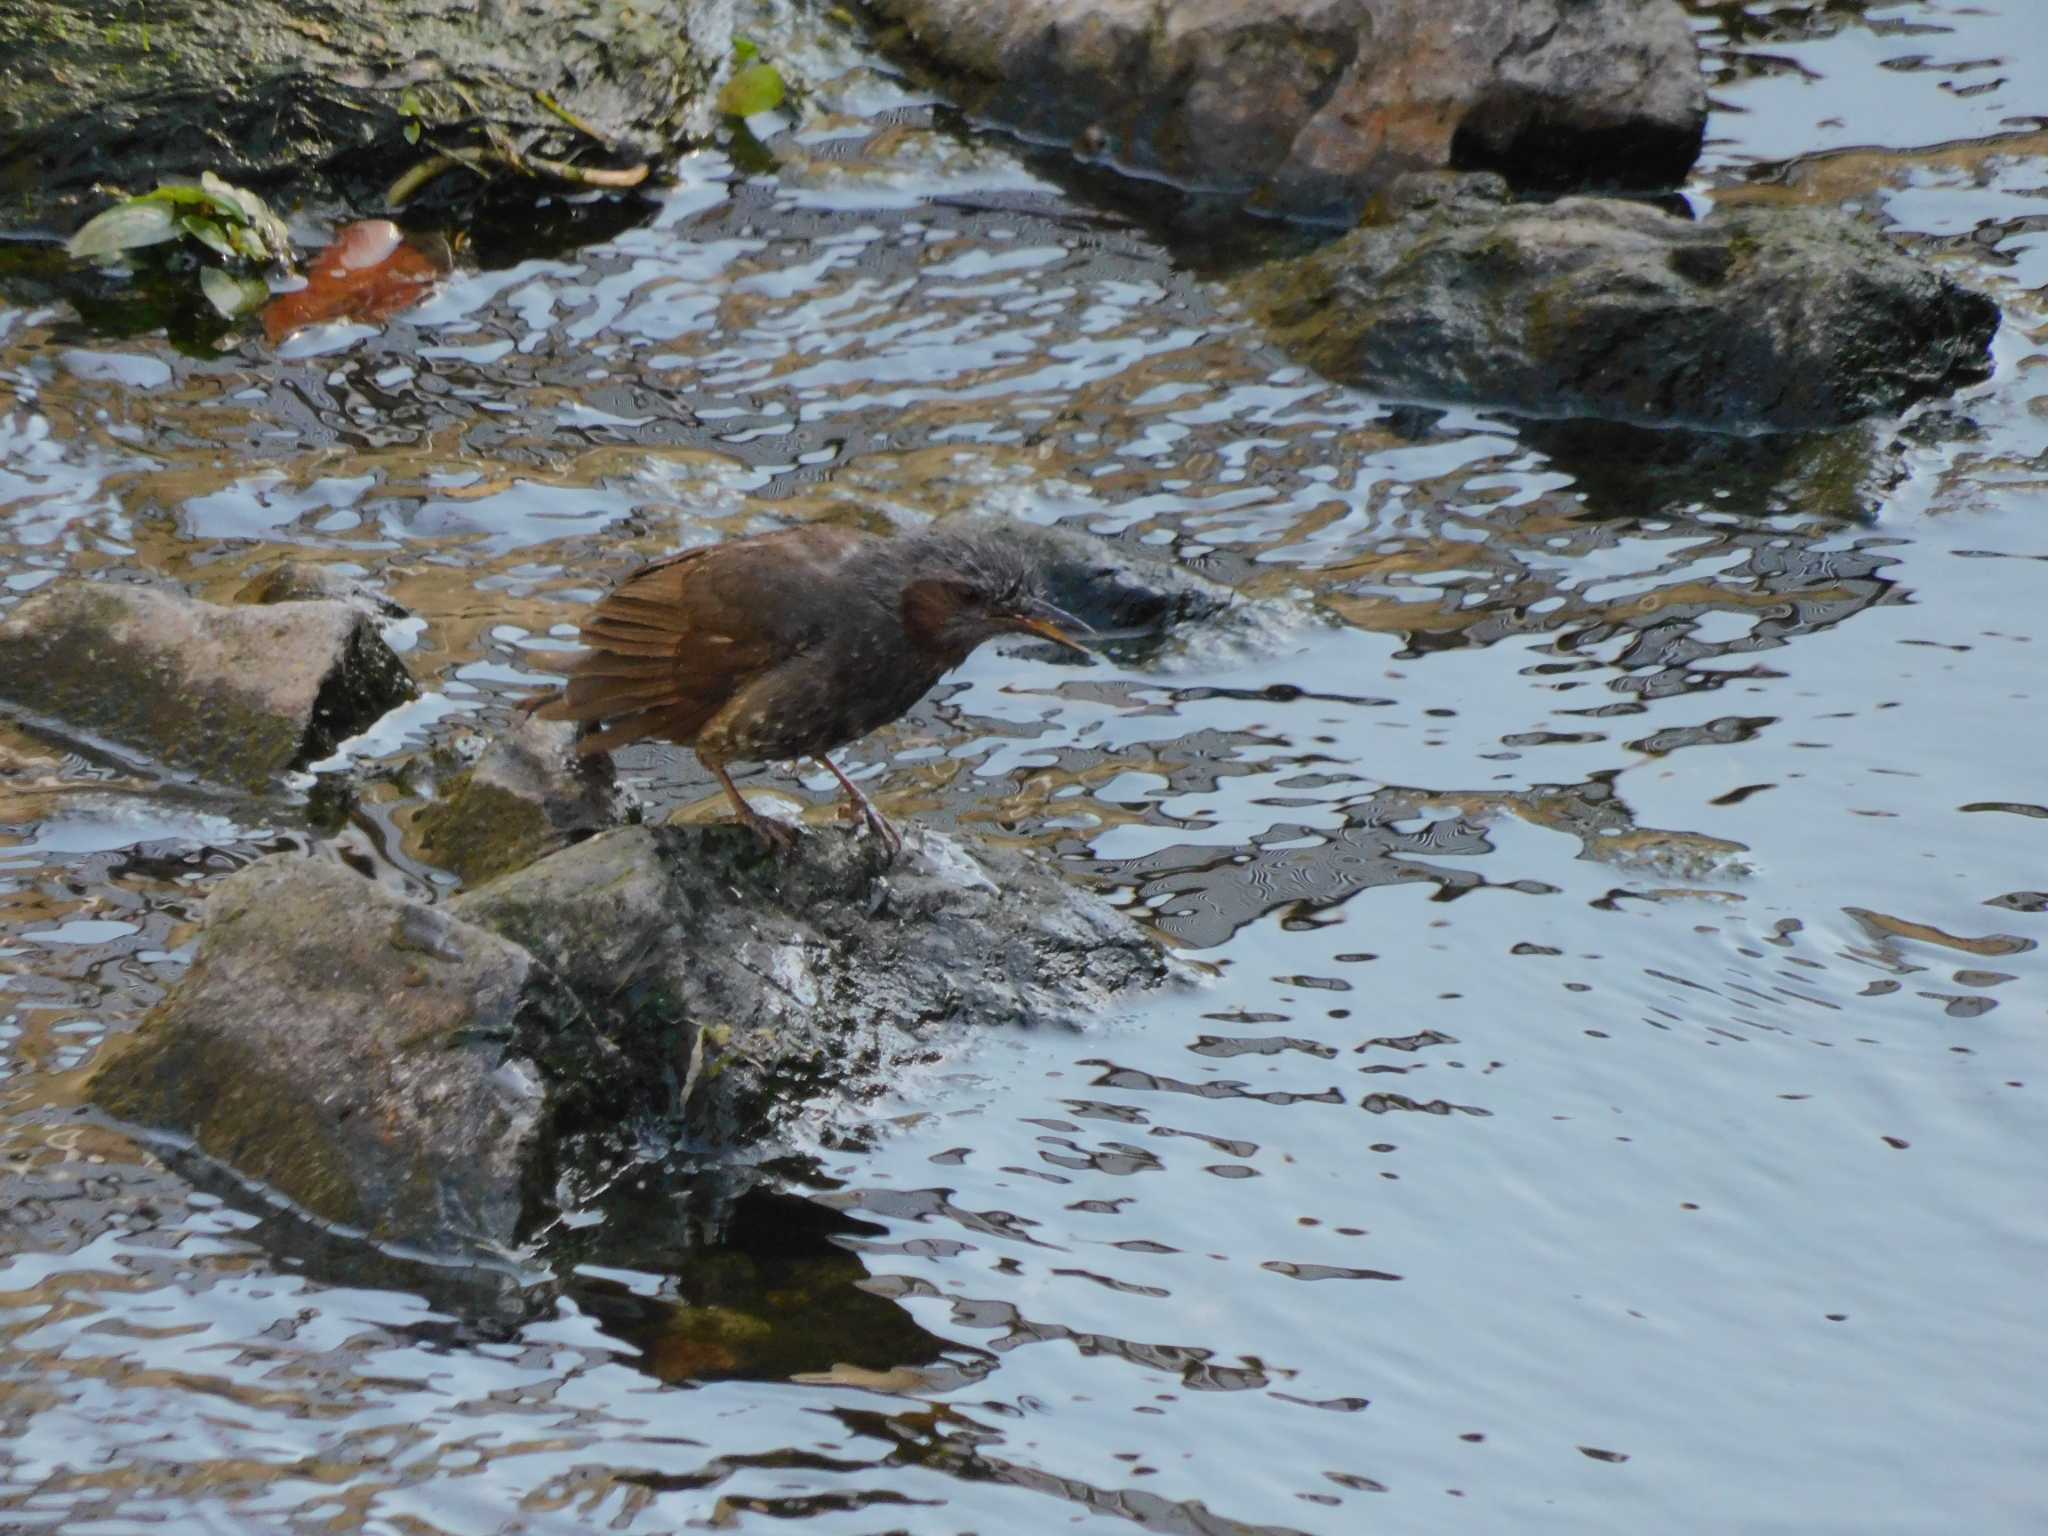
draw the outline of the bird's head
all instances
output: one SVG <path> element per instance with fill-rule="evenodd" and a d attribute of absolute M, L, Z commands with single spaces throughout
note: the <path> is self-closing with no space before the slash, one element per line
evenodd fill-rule
<path fill-rule="evenodd" d="M 980 532 L 973 534 L 934 533 L 923 536 L 902 588 L 902 612 L 906 633 L 919 645 L 947 658 L 953 666 L 983 642 L 1012 632 L 1044 638 L 1083 655 L 1090 654 L 1074 635 L 1092 632 L 1084 622 L 1050 602 L 1043 594 L 1042 571 L 1028 552 L 1005 542 L 999 535 Z"/>

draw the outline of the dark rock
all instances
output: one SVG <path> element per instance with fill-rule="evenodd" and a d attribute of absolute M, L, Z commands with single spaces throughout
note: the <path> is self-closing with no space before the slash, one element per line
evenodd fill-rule
<path fill-rule="evenodd" d="M 1348 220 L 1395 174 L 1454 165 L 1499 170 L 1532 187 L 1644 187 L 1674 186 L 1698 156 L 1707 110 L 1697 50 L 1685 13 L 1673 0 L 1007 0 L 874 0 L 873 11 L 899 24 L 908 49 L 929 59 L 971 112 L 1033 138 L 1072 143 L 1082 155 L 1190 187 L 1241 195 L 1263 210 L 1297 217 Z"/>
<path fill-rule="evenodd" d="M 503 0 L 486 8 L 450 0 L 375 0 L 308 13 L 290 0 L 200 0 L 139 11 L 124 0 L 14 0 L 0 9 L 0 186 L 6 187 L 8 222 L 46 220 L 64 200 L 107 186 L 147 192 L 161 176 L 195 176 L 205 169 L 293 200 L 322 195 L 375 207 L 393 180 L 443 147 L 469 153 L 490 146 L 492 129 L 538 172 L 548 163 L 613 169 L 646 161 L 684 143 L 686 118 L 722 58 L 699 55 L 689 41 L 700 7 L 673 0 L 620 5 L 601 0 Z M 482 182 L 465 174 L 449 184 L 459 190 Z"/>
<path fill-rule="evenodd" d="M 1040 548 L 1049 598 L 1095 630 L 1087 644 L 1122 664 L 1191 669 L 1211 668 L 1230 655 L 1264 651 L 1285 643 L 1305 625 L 1324 622 L 1308 604 L 1284 597 L 1246 598 L 1228 586 L 1189 570 L 1150 548 L 1108 540 L 1068 528 L 1011 524 L 1012 536 Z M 1055 666 L 1086 665 L 1071 652 L 1046 641 L 1035 646 L 1040 659 Z"/>
<path fill-rule="evenodd" d="M 1275 263 L 1242 279 L 1241 291 L 1287 348 L 1328 376 L 1392 392 L 1501 405 L 1539 415 L 1598 415 L 1645 423 L 1681 423 L 1726 430 L 1827 428 L 1904 405 L 1987 375 L 1997 305 L 1844 215 L 1813 210 L 1739 209 L 1697 223 L 1630 201 L 1571 197 L 1545 206 L 1507 206 L 1497 177 L 1410 177 L 1391 190 L 1381 217 L 1303 258 Z"/>
<path fill-rule="evenodd" d="M 54 719 L 55 723 L 143 750 L 167 765 L 245 789 L 262 789 L 278 773 L 320 758 L 414 693 L 410 677 L 364 613 L 339 601 L 296 601 L 256 607 L 221 607 L 158 588 L 83 581 L 60 584 L 21 603 L 0 625 L 0 700 Z"/>
<path fill-rule="evenodd" d="M 836 832 L 806 834 L 788 859 L 766 858 L 742 827 L 616 828 L 436 909 L 406 899 L 327 860 L 269 858 L 231 876 L 214 891 L 193 968 L 133 1035 L 109 1047 L 87 1087 L 92 1102 L 127 1120 L 189 1136 L 203 1153 L 277 1190 L 317 1217 L 435 1253 L 509 1248 L 547 1233 L 558 1216 L 615 1185 L 642 1145 L 690 1138 L 689 1183 L 657 1203 L 676 1210 L 701 1182 L 730 1200 L 750 1186 L 727 1173 L 787 1150 L 797 1124 L 829 1121 L 834 1106 L 879 1090 L 902 1067 L 938 1053 L 948 1027 L 1083 1023 L 1126 994 L 1170 975 L 1162 950 L 1136 925 L 1034 861 L 915 832 L 898 863 L 885 867 L 873 842 Z"/>
<path fill-rule="evenodd" d="M 1075 530 L 1004 522 L 1007 535 L 1039 552 L 1050 600 L 1107 636 L 1162 636 L 1177 626 L 1209 619 L 1239 602 L 1232 589 L 1183 569 L 1166 558 L 1139 551 Z"/>
<path fill-rule="evenodd" d="M 579 729 L 571 722 L 542 721 L 521 713 L 505 733 L 491 741 L 472 766 L 442 783 L 435 798 L 419 808 L 408 827 L 419 857 L 457 875 L 472 887 L 527 865 L 546 854 L 615 824 L 621 816 L 609 757 L 579 758 L 574 749 Z"/>
<path fill-rule="evenodd" d="M 727 1147 L 752 1145 L 827 1092 L 840 1095 L 880 1082 L 891 1067 L 926 1053 L 941 1025 L 1081 1023 L 1133 988 L 1155 985 L 1169 974 L 1159 947 L 1138 926 L 1034 860 L 912 829 L 902 858 L 886 867 L 872 842 L 836 832 L 809 833 L 788 859 L 765 858 L 751 834 L 734 825 L 615 829 L 453 902 L 457 914 L 523 945 L 549 964 L 600 1014 L 629 1057 L 644 1063 L 658 1053 L 678 1069 L 691 1132 Z"/>
<path fill-rule="evenodd" d="M 439 911 L 407 901 L 334 862 L 282 857 L 262 860 L 221 882 L 209 899 L 198 953 L 191 970 L 134 1034 L 110 1048 L 89 1082 L 91 1100 L 124 1119 L 189 1136 L 205 1154 L 278 1191 L 315 1216 L 389 1240 L 435 1246 L 511 1246 L 552 1207 L 560 1115 L 527 1042 L 573 1028 L 581 1010 L 565 990 L 520 948 Z"/>

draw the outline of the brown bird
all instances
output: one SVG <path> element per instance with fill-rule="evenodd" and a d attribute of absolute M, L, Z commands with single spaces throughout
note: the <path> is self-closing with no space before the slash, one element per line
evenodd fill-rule
<path fill-rule="evenodd" d="M 688 745 L 720 783 L 740 818 L 765 844 L 787 850 L 795 842 L 792 828 L 754 812 L 732 782 L 728 763 L 812 757 L 829 771 L 893 858 L 902 837 L 826 754 L 901 716 L 981 643 L 1011 632 L 1035 635 L 1088 655 L 1068 631 L 1087 627 L 1044 599 L 1039 564 L 998 529 L 934 530 L 888 539 L 828 526 L 807 526 L 686 551 L 641 567 L 598 603 L 581 630 L 586 653 L 570 665 L 567 686 L 528 705 L 542 717 L 603 726 L 580 741 L 578 752 L 593 756 L 648 737 Z"/>

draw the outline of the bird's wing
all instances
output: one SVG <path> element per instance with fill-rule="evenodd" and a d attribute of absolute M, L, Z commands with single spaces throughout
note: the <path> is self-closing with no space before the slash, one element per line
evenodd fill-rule
<path fill-rule="evenodd" d="M 586 653 L 571 665 L 566 688 L 536 711 L 541 717 L 604 724 L 605 728 L 579 741 L 578 752 L 590 756 L 651 736 L 688 744 L 750 679 L 818 643 L 825 625 L 815 597 L 845 561 L 870 541 L 866 536 L 826 527 L 811 527 L 687 551 L 633 571 L 594 609 L 581 630 Z"/>

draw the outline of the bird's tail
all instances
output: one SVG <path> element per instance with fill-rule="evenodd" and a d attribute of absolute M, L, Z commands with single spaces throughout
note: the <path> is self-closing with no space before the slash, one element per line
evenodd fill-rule
<path fill-rule="evenodd" d="M 632 574 L 586 617 L 580 638 L 587 649 L 569 665 L 566 686 L 535 701 L 534 712 L 542 719 L 573 720 L 592 731 L 577 743 L 580 755 L 597 755 L 654 735 L 687 743 L 732 692 L 718 665 L 730 647 L 698 632 L 681 586 L 707 551 L 707 546 L 659 561 Z"/>

